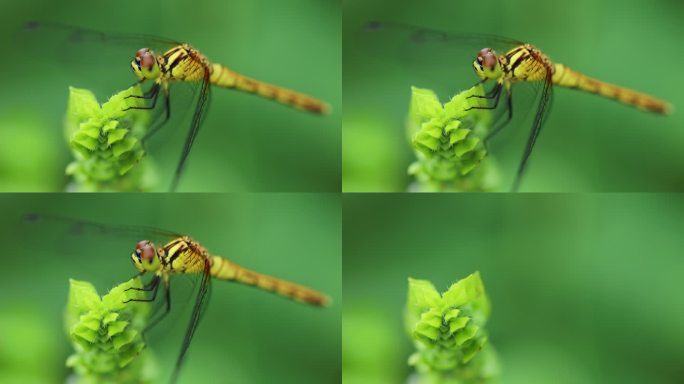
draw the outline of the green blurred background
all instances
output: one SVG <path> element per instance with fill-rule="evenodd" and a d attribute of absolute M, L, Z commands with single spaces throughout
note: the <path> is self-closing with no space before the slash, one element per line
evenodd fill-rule
<path fill-rule="evenodd" d="M 208 115 L 194 145 L 179 191 L 339 191 L 341 170 L 341 3 L 334 1 L 298 0 L 285 2 L 266 0 L 134 2 L 101 2 L 32 0 L 14 1 L 0 1 L 0 42 L 9 54 L 0 66 L 0 191 L 63 191 L 66 183 L 64 168 L 72 157 L 64 139 L 62 122 L 66 111 L 68 86 L 93 89 L 101 102 L 132 84 L 136 79 L 130 68 L 130 62 L 139 46 L 64 47 L 65 43 L 48 37 L 43 45 L 28 44 L 17 30 L 26 20 L 47 20 L 110 32 L 151 34 L 189 42 L 210 58 L 248 76 L 303 92 L 324 100 L 332 106 L 332 114 L 321 117 L 298 111 L 255 96 L 223 89 L 214 89 Z M 152 145 L 151 157 L 159 171 L 159 190 L 167 191 L 189 126 L 187 122 L 183 126 L 163 128 L 173 132 Z M 171 114 L 178 115 L 182 107 Z"/>
<path fill-rule="evenodd" d="M 343 137 L 343 191 L 406 191 L 411 180 L 406 170 L 415 157 L 409 146 L 404 127 L 412 85 L 434 89 L 444 100 L 478 81 L 471 63 L 480 47 L 451 50 L 433 49 L 419 60 L 415 53 L 427 52 L 414 46 L 393 54 L 384 50 L 384 41 L 374 41 L 371 34 L 362 30 L 363 24 L 373 20 L 397 21 L 457 33 L 477 33 L 501 35 L 533 43 L 553 59 L 596 78 L 645 92 L 668 101 L 674 106 L 675 114 L 665 117 L 643 112 L 597 96 L 571 90 L 556 89 L 552 109 L 535 148 L 520 191 L 684 191 L 684 120 L 682 91 L 684 73 L 675 69 L 684 58 L 684 47 L 681 40 L 684 35 L 684 3 L 678 0 L 646 1 L 580 0 L 560 3 L 541 0 L 492 1 L 438 0 L 413 1 L 349 0 L 344 2 L 343 43 L 344 98 Z M 508 127 L 493 140 L 490 147 L 502 173 L 501 191 L 509 191 L 531 124 L 530 119 L 515 128 Z M 514 104 L 514 115 L 522 115 Z"/>
<path fill-rule="evenodd" d="M 248 268 L 303 284 L 328 294 L 333 299 L 331 307 L 321 309 L 299 304 L 253 288 L 219 281 L 213 283 L 209 305 L 192 343 L 179 382 L 270 383 L 337 383 L 341 374 L 341 207 L 339 196 L 328 194 L 202 194 L 180 194 L 160 196 L 137 194 L 97 195 L 7 195 L 0 195 L 0 225 L 4 246 L 0 281 L 0 383 L 63 383 L 67 374 L 65 359 L 72 351 L 64 330 L 63 316 L 70 278 L 91 281 L 101 294 L 136 274 L 129 256 L 139 238 L 135 236 L 72 236 L 67 227 L 59 225 L 21 224 L 19 217 L 27 211 L 51 212 L 113 224 L 148 225 L 189 234 L 210 250 Z M 175 326 L 164 321 L 152 333 L 151 349 L 162 373 L 159 382 L 165 382 L 175 362 L 186 324 Z M 176 314 L 181 302 L 172 306 L 171 319 L 184 319 Z M 154 339 L 158 328 L 164 340 Z"/>
<path fill-rule="evenodd" d="M 614 194 L 580 196 L 559 194 L 526 196 L 470 194 L 457 197 L 444 195 L 348 195 L 344 197 L 343 324 L 343 375 L 345 383 L 364 384 L 402 383 L 408 375 L 407 359 L 413 348 L 402 324 L 408 277 L 431 280 L 442 293 L 451 284 L 479 269 L 492 303 L 492 315 L 488 324 L 491 344 L 497 349 L 502 367 L 501 383 L 547 384 L 580 383 L 684 383 L 684 334 L 681 329 L 684 322 L 684 263 L 682 259 L 684 198 L 678 195 Z"/>

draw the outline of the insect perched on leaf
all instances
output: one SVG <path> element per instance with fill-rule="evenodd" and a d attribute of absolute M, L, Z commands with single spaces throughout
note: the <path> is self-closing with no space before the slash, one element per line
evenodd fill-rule
<path fill-rule="evenodd" d="M 79 44 L 88 42 L 92 43 L 125 46 L 134 57 L 130 65 L 140 84 L 151 83 L 150 88 L 141 96 L 128 96 L 148 100 L 148 105 L 132 107 L 127 109 L 151 110 L 157 108 L 159 96 L 163 99 L 161 103 L 163 110 L 155 123 L 144 136 L 144 141 L 156 133 L 171 118 L 171 88 L 174 83 L 191 83 L 197 96 L 194 111 L 182 152 L 174 173 L 171 190 L 175 190 L 198 132 L 208 109 L 212 86 L 236 90 L 253 94 L 304 111 L 319 115 L 324 114 L 330 109 L 325 102 L 296 91 L 263 82 L 240 74 L 220 64 L 212 62 L 199 51 L 189 44 L 169 39 L 147 35 L 111 34 L 49 22 L 34 21 L 26 23 L 26 29 L 45 34 L 64 36 L 68 41 Z M 160 51 L 153 50 L 151 46 L 158 47 Z"/>
<path fill-rule="evenodd" d="M 496 110 L 503 94 L 503 106 L 485 140 L 489 140 L 511 121 L 513 115 L 512 90 L 514 84 L 533 83 L 540 95 L 530 133 L 517 172 L 513 186 L 514 191 L 518 189 L 529 159 L 551 105 L 554 86 L 569 88 L 597 94 L 637 108 L 642 110 L 664 115 L 671 112 L 671 106 L 666 102 L 646 94 L 598 80 L 577 72 L 565 65 L 552 62 L 542 51 L 528 43 L 504 37 L 485 35 L 455 34 L 393 22 L 370 22 L 367 27 L 370 35 L 380 40 L 380 45 L 389 45 L 397 41 L 424 46 L 434 44 L 447 51 L 464 46 L 478 45 L 480 49 L 473 63 L 473 67 L 481 83 L 494 83 L 493 87 L 485 94 L 470 96 L 488 100 L 490 104 L 470 109 Z M 431 56 L 429 60 L 432 64 L 449 65 L 450 61 Z M 493 47 L 503 48 L 497 52 Z"/>
<path fill-rule="evenodd" d="M 193 337 L 209 301 L 212 279 L 234 282 L 258 288 L 297 302 L 316 307 L 325 307 L 331 300 L 324 294 L 302 285 L 247 269 L 223 257 L 212 254 L 198 242 L 187 235 L 150 227 L 113 225 L 75 219 L 56 215 L 37 213 L 25 214 L 25 220 L 31 223 L 46 223 L 65 230 L 71 234 L 107 236 L 123 236 L 128 239 L 135 236 L 138 240 L 137 244 L 131 244 L 132 251 L 130 257 L 138 272 L 135 277 L 152 275 L 149 281 L 141 288 L 133 287 L 127 288 L 145 293 L 148 297 L 129 299 L 125 302 L 155 302 L 160 296 L 163 304 L 148 322 L 146 329 L 152 328 L 171 312 L 171 288 L 174 281 L 182 276 L 189 277 L 195 286 L 196 294 L 189 321 L 175 366 L 171 381 L 175 383 Z M 156 245 L 151 239 L 156 239 L 164 242 Z M 164 292 L 158 297 L 160 286 Z M 146 240 L 139 240 L 141 236 L 145 236 Z"/>

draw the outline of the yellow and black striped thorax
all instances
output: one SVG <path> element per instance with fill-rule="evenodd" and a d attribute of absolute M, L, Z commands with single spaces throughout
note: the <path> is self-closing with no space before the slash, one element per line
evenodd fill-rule
<path fill-rule="evenodd" d="M 158 63 L 161 71 L 163 80 L 195 81 L 203 79 L 206 72 L 210 70 L 209 62 L 205 56 L 188 44 L 181 44 L 170 49 L 158 57 Z"/>
<path fill-rule="evenodd" d="M 203 272 L 207 263 L 210 263 L 207 252 L 203 247 L 189 237 L 184 236 L 175 239 L 169 242 L 159 249 L 158 256 L 160 260 L 162 273 L 199 273 Z"/>
<path fill-rule="evenodd" d="M 553 74 L 553 65 L 546 55 L 530 44 L 525 44 L 516 47 L 510 50 L 500 57 L 500 63 L 505 74 L 506 80 L 513 81 L 537 81 L 544 80 L 549 71 Z"/>

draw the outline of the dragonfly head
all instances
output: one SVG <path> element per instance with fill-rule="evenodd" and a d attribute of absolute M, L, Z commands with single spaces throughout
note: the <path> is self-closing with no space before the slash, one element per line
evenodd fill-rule
<path fill-rule="evenodd" d="M 160 268 L 160 262 L 157 251 L 153 243 L 148 240 L 142 240 L 136 244 L 136 248 L 131 257 L 137 269 L 141 272 L 154 272 Z"/>
<path fill-rule="evenodd" d="M 161 73 L 160 68 L 153 51 L 148 48 L 142 48 L 137 51 L 134 59 L 131 63 L 132 68 L 139 80 L 153 80 L 159 77 Z"/>
<path fill-rule="evenodd" d="M 479 51 L 477 56 L 473 64 L 476 73 L 481 80 L 496 79 L 502 75 L 502 69 L 495 51 L 490 48 L 484 48 Z"/>

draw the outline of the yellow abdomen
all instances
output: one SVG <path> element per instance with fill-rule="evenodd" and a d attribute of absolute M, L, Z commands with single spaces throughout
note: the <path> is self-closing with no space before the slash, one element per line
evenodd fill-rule
<path fill-rule="evenodd" d="M 291 106 L 295 108 L 318 114 L 326 113 L 329 109 L 326 103 L 314 98 L 298 92 L 263 82 L 244 76 L 229 69 L 219 64 L 211 64 L 212 71 L 210 80 L 213 85 L 226 88 L 233 88 L 244 92 L 253 93 L 262 97 L 273 100 L 279 103 Z"/>
<path fill-rule="evenodd" d="M 326 305 L 329 301 L 328 297 L 321 293 L 301 285 L 249 270 L 218 256 L 212 256 L 211 259 L 212 264 L 211 269 L 211 275 L 215 278 L 223 280 L 234 281 L 244 284 L 254 286 L 274 293 L 282 296 L 313 305 L 320 306 Z"/>
<path fill-rule="evenodd" d="M 574 88 L 589 92 L 598 94 L 641 109 L 662 114 L 668 114 L 671 110 L 669 103 L 643 93 L 597 80 L 577 72 L 561 64 L 554 64 L 555 71 L 552 82 L 556 85 L 569 88 Z"/>

